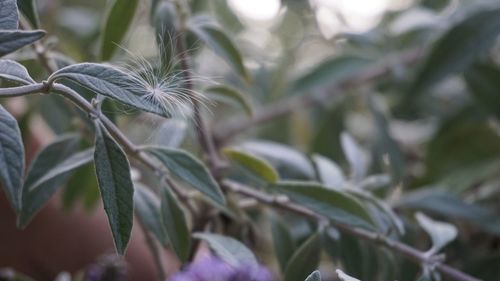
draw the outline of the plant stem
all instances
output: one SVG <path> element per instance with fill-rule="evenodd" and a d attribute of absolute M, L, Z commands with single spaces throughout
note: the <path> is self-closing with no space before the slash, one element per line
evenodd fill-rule
<path fill-rule="evenodd" d="M 12 97 L 23 96 L 31 94 L 43 93 L 47 93 L 49 89 L 49 86 L 43 83 L 40 83 L 36 84 L 32 84 L 23 86 L 7 88 L 0 88 L 0 97 Z"/>
<path fill-rule="evenodd" d="M 374 243 L 379 244 L 395 252 L 399 253 L 417 263 L 434 266 L 440 272 L 450 278 L 457 281 L 481 281 L 476 278 L 440 262 L 434 261 L 423 252 L 402 243 L 359 228 L 355 228 L 350 226 L 329 221 L 330 224 L 343 232 Z M 221 185 L 226 189 L 239 194 L 256 199 L 260 202 L 273 207 L 278 208 L 318 221 L 323 222 L 328 221 L 324 217 L 304 207 L 286 200 L 265 193 L 231 180 L 223 180 Z"/>

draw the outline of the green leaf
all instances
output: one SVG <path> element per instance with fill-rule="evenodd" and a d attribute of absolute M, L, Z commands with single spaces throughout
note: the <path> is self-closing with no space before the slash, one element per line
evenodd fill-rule
<path fill-rule="evenodd" d="M 36 41 L 40 39 L 45 35 L 45 31 L 39 30 L 29 31 L 7 30 L 0 30 L 0 57 L 4 56 L 17 50 Z"/>
<path fill-rule="evenodd" d="M 362 68 L 368 65 L 372 60 L 366 58 L 351 56 L 334 58 L 322 63 L 318 66 L 314 68 L 308 73 L 297 79 L 292 86 L 293 91 L 299 93 L 303 93 L 312 89 L 325 86 L 326 85 L 331 85 L 342 82 L 358 73 Z"/>
<path fill-rule="evenodd" d="M 249 266 L 254 266 L 258 265 L 257 259 L 253 253 L 244 244 L 233 238 L 221 235 L 209 233 L 197 233 L 193 234 L 193 238 L 201 239 L 207 242 L 211 250 L 220 258 L 231 265 L 236 266 L 240 265 Z"/>
<path fill-rule="evenodd" d="M 313 271 L 305 280 L 306 281 L 320 281 L 322 280 L 320 272 L 317 270 Z"/>
<path fill-rule="evenodd" d="M 177 200 L 168 188 L 161 188 L 161 219 L 167 235 L 169 243 L 179 260 L 183 262 L 186 262 L 189 256 L 190 248 L 190 234 L 185 216 L 184 215 L 184 211 L 180 206 Z"/>
<path fill-rule="evenodd" d="M 494 65 L 490 64 L 474 64 L 465 71 L 465 79 L 471 92 L 480 105 L 489 110 L 497 116 L 497 118 L 500 118 L 500 107 L 498 106 L 500 103 L 500 81 L 498 77 L 500 77 L 500 69 Z"/>
<path fill-rule="evenodd" d="M 39 17 L 36 8 L 36 4 L 35 0 L 17 0 L 17 4 L 19 8 L 19 9 L 25 16 L 34 28 L 39 28 L 40 24 L 39 23 Z"/>
<path fill-rule="evenodd" d="M 0 30 L 13 30 L 18 29 L 18 12 L 16 2 L 15 0 L 1 0 L 0 3 Z"/>
<path fill-rule="evenodd" d="M 284 281 L 302 281 L 306 279 L 308 275 L 308 272 L 315 270 L 319 262 L 321 249 L 321 241 L 319 233 L 314 233 L 297 249 L 287 264 L 286 269 L 284 275 Z"/>
<path fill-rule="evenodd" d="M 338 269 L 337 268 L 336 272 L 338 276 L 338 278 L 342 281 L 360 281 L 360 280 L 350 276 L 343 272 L 342 270 Z"/>
<path fill-rule="evenodd" d="M 321 155 L 315 154 L 311 156 L 320 179 L 323 184 L 327 186 L 336 188 L 341 187 L 345 184 L 346 180 L 344 174 L 339 166 L 333 161 Z"/>
<path fill-rule="evenodd" d="M 66 183 L 70 176 L 72 170 L 60 170 L 63 163 L 77 153 L 80 142 L 80 136 L 71 134 L 63 136 L 57 139 L 42 149 L 36 156 L 29 167 L 25 181 L 22 190 L 22 209 L 18 216 L 17 223 L 19 227 L 25 227 L 31 219 L 48 201 L 53 194 Z M 50 176 L 43 181 L 43 178 L 50 173 L 55 176 Z"/>
<path fill-rule="evenodd" d="M 239 91 L 231 87 L 225 86 L 214 86 L 205 90 L 205 92 L 209 97 L 213 97 L 216 101 L 217 100 L 225 102 L 225 101 L 230 103 L 235 104 L 244 110 L 249 116 L 253 116 L 253 108 L 251 104 L 246 97 L 242 95 Z"/>
<path fill-rule="evenodd" d="M 374 224 L 368 212 L 356 198 L 349 194 L 340 190 L 328 189 L 316 183 L 310 182 L 293 182 L 280 182 L 272 186 L 272 188 L 283 194 L 287 195 L 291 200 L 301 205 L 338 223 L 371 229 L 374 229 Z"/>
<path fill-rule="evenodd" d="M 15 118 L 6 110 L 0 105 L 0 182 L 5 192 L 10 203 L 17 213 L 21 208 L 21 197 L 22 181 L 25 163 L 24 164 L 25 159 L 24 148 L 18 124 Z"/>
<path fill-rule="evenodd" d="M 49 77 L 49 81 L 53 82 L 58 79 L 65 78 L 71 80 L 92 91 L 97 94 L 100 94 L 113 99 L 130 106 L 166 117 L 170 117 L 169 113 L 165 111 L 165 107 L 158 101 L 153 101 L 146 88 L 138 87 L 138 81 L 130 75 L 112 66 L 108 65 L 92 63 L 82 63 L 68 66 L 61 69 L 56 72 Z"/>
<path fill-rule="evenodd" d="M 271 231 L 273 240 L 273 244 L 276 256 L 278 260 L 281 270 L 285 271 L 287 263 L 293 254 L 295 250 L 295 245 L 293 239 L 289 230 L 285 224 L 280 220 L 274 216 L 271 221 Z"/>
<path fill-rule="evenodd" d="M 363 179 L 366 175 L 369 163 L 368 159 L 367 154 L 350 134 L 344 131 L 341 135 L 341 143 L 346 159 L 348 160 L 351 172 L 351 178 L 355 181 L 359 181 Z"/>
<path fill-rule="evenodd" d="M 201 161 L 197 159 L 186 151 L 162 147 L 145 147 L 144 150 L 155 157 L 160 161 L 168 168 L 170 172 L 202 193 L 215 202 L 221 205 L 225 205 L 225 199 L 219 187 L 210 174 L 208 170 Z"/>
<path fill-rule="evenodd" d="M 487 9 L 473 14 L 454 26 L 448 31 L 437 41 L 416 78 L 412 88 L 413 93 L 421 92 L 426 90 L 434 84 L 449 76 L 449 75 L 458 73 L 464 70 L 480 56 L 486 54 L 496 41 L 497 36 L 500 32 L 500 8 Z"/>
<path fill-rule="evenodd" d="M 16 62 L 16 61 L 4 59 L 0 59 L 0 78 L 8 80 L 17 83 L 26 85 L 36 83 L 30 76 L 26 68 L 22 65 Z"/>
<path fill-rule="evenodd" d="M 454 225 L 447 223 L 433 220 L 422 213 L 418 212 L 415 216 L 419 224 L 431 238 L 432 242 L 432 248 L 426 253 L 431 254 L 436 254 L 445 246 L 452 241 L 457 237 L 458 231 Z"/>
<path fill-rule="evenodd" d="M 158 240 L 164 246 L 168 246 L 168 239 L 166 231 L 162 224 L 161 213 L 161 209 L 160 200 L 157 195 L 152 192 L 145 186 L 136 182 L 135 184 L 134 201 L 135 211 L 141 221 L 147 229 L 153 233 Z"/>
<path fill-rule="evenodd" d="M 243 60 L 237 48 L 227 35 L 219 28 L 212 24 L 195 18 L 190 21 L 188 25 L 189 30 L 193 33 L 210 48 L 232 66 L 237 73 L 246 81 L 250 80 L 250 77 L 243 63 Z"/>
<path fill-rule="evenodd" d="M 101 49 L 101 59 L 105 61 L 111 59 L 118 45 L 123 39 L 134 17 L 135 12 L 138 5 L 139 0 L 115 0 L 109 13 L 104 27 L 102 44 Z"/>
<path fill-rule="evenodd" d="M 95 152 L 94 157 L 96 173 L 104 206 L 109 222 L 118 254 L 123 255 L 129 241 L 133 223 L 133 199 L 134 187 L 131 179 L 129 162 L 125 154 L 115 141 L 111 137 L 105 129 L 100 124 L 96 124 L 96 129 Z"/>
<path fill-rule="evenodd" d="M 275 183 L 279 180 L 279 176 L 273 167 L 265 160 L 253 155 L 237 149 L 225 148 L 223 151 L 224 155 L 230 159 L 261 178 L 270 183 Z"/>

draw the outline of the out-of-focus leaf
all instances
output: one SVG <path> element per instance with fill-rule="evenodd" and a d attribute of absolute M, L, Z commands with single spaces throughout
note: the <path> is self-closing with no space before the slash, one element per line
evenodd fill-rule
<path fill-rule="evenodd" d="M 18 213 L 21 208 L 21 200 L 22 180 L 24 171 L 25 161 L 24 147 L 21 136 L 20 130 L 16 119 L 6 110 L 0 105 L 0 131 L 2 132 L 0 135 L 0 182 L 13 209 Z"/>
<path fill-rule="evenodd" d="M 309 272 L 315 270 L 319 262 L 320 255 L 321 249 L 321 241 L 319 233 L 314 233 L 304 242 L 298 248 L 288 262 L 285 271 L 283 281 L 302 281 L 306 279 Z"/>
<path fill-rule="evenodd" d="M 168 245 L 168 240 L 165 228 L 163 226 L 161 215 L 161 209 L 160 198 L 146 187 L 139 183 L 135 183 L 134 203 L 135 211 L 141 221 L 147 229 L 153 233 L 158 240 L 164 246 Z"/>
<path fill-rule="evenodd" d="M 424 91 L 436 83 L 452 74 L 458 73 L 464 70 L 480 56 L 484 56 L 496 41 L 497 36 L 500 32 L 500 8 L 496 7 L 483 10 L 473 14 L 463 20 L 454 26 L 439 39 L 434 46 L 420 71 L 412 87 L 412 92 L 416 93 Z"/>
<path fill-rule="evenodd" d="M 93 164 L 91 165 L 87 165 L 75 171 L 72 176 L 67 183 L 62 195 L 63 208 L 66 210 L 70 210 L 76 203 L 80 199 L 84 207 L 89 210 L 96 206 L 100 199 L 99 189 L 97 181 L 95 177 L 95 169 Z"/>
<path fill-rule="evenodd" d="M 286 225 L 279 219 L 277 217 L 273 217 L 271 221 L 271 230 L 273 241 L 274 249 L 281 269 L 284 273 L 287 264 L 289 260 L 292 256 L 295 250 L 295 244 L 292 237 L 290 232 Z"/>
<path fill-rule="evenodd" d="M 351 176 L 354 181 L 359 181 L 363 179 L 367 172 L 369 162 L 368 157 L 366 153 L 354 139 L 351 135 L 344 131 L 341 135 L 341 143 L 345 156 L 349 163 L 351 171 Z"/>
<path fill-rule="evenodd" d="M 317 270 L 313 271 L 305 280 L 306 281 L 321 281 L 322 279 L 321 280 L 321 275 L 319 271 Z"/>
<path fill-rule="evenodd" d="M 314 179 L 315 177 L 314 169 L 307 157 L 302 153 L 288 146 L 274 142 L 264 141 L 251 141 L 243 143 L 240 147 L 244 150 L 255 154 L 265 159 L 277 169 L 281 178 L 288 179 Z"/>
<path fill-rule="evenodd" d="M 237 149 L 227 148 L 223 150 L 224 155 L 230 159 L 261 178 L 270 183 L 274 183 L 279 180 L 279 176 L 273 167 L 265 160 L 253 155 Z"/>
<path fill-rule="evenodd" d="M 431 188 L 427 188 L 425 189 L 409 193 L 402 197 L 395 205 L 397 208 L 419 210 L 429 213 L 439 215 L 447 218 L 464 220 L 471 224 L 477 225 L 484 230 L 496 235 L 500 235 L 500 218 L 493 211 L 474 204 L 465 203 L 465 202 L 455 195 L 441 190 L 435 190 Z"/>
<path fill-rule="evenodd" d="M 342 270 L 338 269 L 337 268 L 336 272 L 339 279 L 343 281 L 360 281 L 360 280 L 350 276 L 343 272 Z"/>
<path fill-rule="evenodd" d="M 500 77 L 500 69 L 494 65 L 488 64 L 475 64 L 469 67 L 465 73 L 465 79 L 470 90 L 478 102 L 493 113 L 500 119 L 500 80 L 497 78 Z"/>
<path fill-rule="evenodd" d="M 0 30 L 13 30 L 18 29 L 18 12 L 16 2 L 15 0 L 1 0 L 0 3 Z"/>
<path fill-rule="evenodd" d="M 123 39 L 133 19 L 139 0 L 115 0 L 109 13 L 107 16 L 106 22 L 104 27 L 101 51 L 101 59 L 105 61 L 110 60 L 118 46 Z"/>
<path fill-rule="evenodd" d="M 234 69 L 243 79 L 248 81 L 250 77 L 243 63 L 243 60 L 238 50 L 230 38 L 220 29 L 213 24 L 207 22 L 196 18 L 193 18 L 188 25 L 189 30 L 192 32 L 211 49 L 220 56 L 230 65 L 234 68 Z"/>
<path fill-rule="evenodd" d="M 168 168 L 170 172 L 202 193 L 215 202 L 221 205 L 225 205 L 225 199 L 219 187 L 208 171 L 204 164 L 186 151 L 162 147 L 145 147 L 144 150 L 155 157 Z"/>
<path fill-rule="evenodd" d="M 244 96 L 237 90 L 231 87 L 225 86 L 214 86 L 205 90 L 205 93 L 210 97 L 221 101 L 230 103 L 235 104 L 244 110 L 249 116 L 253 116 L 253 108 L 251 104 L 248 99 Z"/>
<path fill-rule="evenodd" d="M 374 229 L 374 224 L 369 214 L 360 202 L 355 198 L 346 192 L 332 189 L 328 189 L 316 183 L 308 182 L 279 182 L 272 186 L 273 189 L 288 196 L 291 200 L 300 204 L 336 222 L 349 225 L 370 229 Z"/>
<path fill-rule="evenodd" d="M 34 28 L 39 28 L 39 18 L 36 7 L 36 3 L 35 0 L 17 0 L 17 4 L 19 8 L 19 10 L 23 13 L 30 23 Z"/>
<path fill-rule="evenodd" d="M 36 41 L 40 39 L 45 35 L 45 31 L 39 30 L 30 31 L 10 30 L 0 30 L 0 57 L 4 56 L 17 50 Z"/>
<path fill-rule="evenodd" d="M 189 231 L 186 219 L 184 215 L 184 212 L 175 198 L 168 188 L 161 188 L 161 219 L 167 235 L 169 243 L 177 257 L 183 262 L 185 262 L 189 256 L 190 246 L 190 240 Z"/>
<path fill-rule="evenodd" d="M 96 134 L 94 160 L 95 169 L 104 206 L 112 232 L 115 245 L 118 254 L 123 255 L 125 251 L 130 238 L 133 222 L 133 199 L 134 187 L 131 178 L 129 162 L 124 152 L 99 123 L 96 123 Z"/>
<path fill-rule="evenodd" d="M 316 154 L 312 156 L 312 160 L 313 160 L 319 176 L 319 178 L 324 185 L 330 187 L 337 187 L 335 188 L 342 187 L 345 183 L 345 178 L 343 173 L 339 166 L 336 163 L 329 159 L 320 155 Z"/>
<path fill-rule="evenodd" d="M 21 84 L 25 84 L 26 85 L 36 83 L 30 76 L 26 68 L 22 65 L 12 60 L 0 59 L 0 78 L 4 79 Z"/>
<path fill-rule="evenodd" d="M 247 266 L 254 266 L 258 265 L 257 259 L 253 253 L 242 243 L 230 237 L 209 233 L 196 233 L 192 235 L 194 238 L 201 239 L 207 242 L 211 250 L 220 258 L 226 262 L 234 266 L 242 265 Z"/>
<path fill-rule="evenodd" d="M 454 225 L 447 223 L 433 220 L 422 213 L 418 212 L 415 216 L 419 224 L 425 231 L 430 237 L 432 242 L 432 248 L 426 253 L 434 254 L 438 253 L 442 248 L 455 239 L 458 233 L 457 229 Z"/>
<path fill-rule="evenodd" d="M 77 153 L 80 141 L 79 135 L 66 135 L 59 138 L 41 150 L 34 159 L 29 167 L 22 191 L 22 209 L 18 216 L 17 223 L 19 227 L 25 227 L 33 216 L 45 205 L 50 198 L 69 178 L 71 174 L 71 169 L 62 172 L 51 178 L 49 177 L 46 181 L 39 182 L 44 176 L 51 171 L 53 167 L 56 167 Z M 38 188 L 31 188 L 37 181 L 39 184 Z"/>
<path fill-rule="evenodd" d="M 324 62 L 310 71 L 310 72 L 299 78 L 295 81 L 292 87 L 293 90 L 298 93 L 303 93 L 309 90 L 327 85 L 330 85 L 341 82 L 353 76 L 357 73 L 364 67 L 368 65 L 372 60 L 366 58 L 351 56 L 345 56 L 331 59 Z"/>
<path fill-rule="evenodd" d="M 61 69 L 54 73 L 49 77 L 49 81 L 55 81 L 62 78 L 68 79 L 96 93 L 116 100 L 129 106 L 166 117 L 170 117 L 170 113 L 166 111 L 161 101 L 152 99 L 146 88 L 138 86 L 139 82 L 130 75 L 112 66 L 108 65 L 93 63 L 81 63 L 68 66 Z"/>

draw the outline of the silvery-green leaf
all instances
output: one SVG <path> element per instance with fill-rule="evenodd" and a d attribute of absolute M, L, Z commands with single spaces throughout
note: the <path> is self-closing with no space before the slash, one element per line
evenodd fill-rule
<path fill-rule="evenodd" d="M 160 242 L 164 246 L 168 245 L 168 241 L 166 231 L 162 223 L 161 219 L 160 202 L 160 198 L 146 187 L 139 183 L 135 183 L 134 202 L 135 211 L 146 228 L 153 233 Z"/>
<path fill-rule="evenodd" d="M 327 186 L 339 188 L 345 184 L 345 179 L 344 174 L 340 168 L 336 163 L 329 159 L 320 155 L 316 154 L 312 156 L 312 159 L 318 172 L 320 181 Z"/>
<path fill-rule="evenodd" d="M 17 4 L 19 8 L 19 9 L 25 16 L 29 21 L 34 28 L 39 28 L 39 19 L 38 14 L 36 8 L 37 8 L 35 0 L 17 0 Z"/>
<path fill-rule="evenodd" d="M 140 85 L 138 81 L 129 74 L 122 71 L 115 67 L 109 65 L 93 63 L 81 63 L 68 66 L 61 69 L 54 73 L 49 77 L 49 81 L 54 81 L 58 79 L 65 78 L 73 81 L 79 84 L 95 93 L 111 98 L 125 104 L 139 109 L 166 117 L 170 117 L 170 113 L 165 110 L 164 100 L 157 100 L 153 99 L 147 89 Z"/>
<path fill-rule="evenodd" d="M 22 179 L 23 177 L 25 156 L 24 153 L 24 146 L 21 138 L 21 134 L 16 119 L 6 110 L 0 105 L 0 132 L 2 132 L 0 135 L 0 182 L 5 192 L 10 203 L 17 213 L 21 207 L 21 200 Z"/>
<path fill-rule="evenodd" d="M 321 241 L 319 233 L 314 233 L 304 242 L 300 245 L 288 262 L 285 271 L 283 281 L 302 281 L 306 279 L 309 272 L 313 271 L 317 266 L 319 262 L 320 258 L 321 246 Z"/>
<path fill-rule="evenodd" d="M 80 136 L 71 134 L 60 137 L 45 147 L 36 155 L 29 168 L 27 174 L 22 190 L 22 207 L 21 211 L 18 215 L 17 223 L 19 227 L 25 227 L 31 219 L 48 201 L 53 194 L 67 182 L 73 169 L 65 170 L 60 170 L 61 166 L 59 165 L 77 153 L 80 142 Z M 47 174 L 54 174 L 41 181 Z"/>
<path fill-rule="evenodd" d="M 187 152 L 183 150 L 174 149 L 163 147 L 145 147 L 144 150 L 158 159 L 162 164 L 166 166 L 171 173 L 183 181 L 187 183 L 215 202 L 221 205 L 225 205 L 225 199 L 218 185 L 210 174 L 210 173 L 203 163 Z"/>
<path fill-rule="evenodd" d="M 103 36 L 101 50 L 101 59 L 105 61 L 111 59 L 115 51 L 121 42 L 125 35 L 134 17 L 135 12 L 138 5 L 139 0 L 115 0 L 109 13 L 107 16 L 106 22 L 104 26 Z"/>
<path fill-rule="evenodd" d="M 455 239 L 458 233 L 457 229 L 454 225 L 447 223 L 433 220 L 424 214 L 419 212 L 415 216 L 419 224 L 425 231 L 430 237 L 432 241 L 432 248 L 427 252 L 433 254 L 438 253 L 441 249 Z"/>
<path fill-rule="evenodd" d="M 161 219 L 168 238 L 169 243 L 175 254 L 181 262 L 186 262 L 189 256 L 190 246 L 190 240 L 189 231 L 184 211 L 180 206 L 177 200 L 168 188 L 161 188 Z"/>
<path fill-rule="evenodd" d="M 94 161 L 100 192 L 111 229 L 118 254 L 123 255 L 129 242 L 133 221 L 133 198 L 134 188 L 131 178 L 129 162 L 124 152 L 100 124 L 96 124 L 96 133 Z"/>
<path fill-rule="evenodd" d="M 244 244 L 233 238 L 217 234 L 207 233 L 196 233 L 192 235 L 194 238 L 201 239 L 207 242 L 209 246 L 216 255 L 223 260 L 228 263 L 234 266 L 242 265 L 247 266 L 251 266 L 258 265 L 257 259 L 253 253 Z"/>
<path fill-rule="evenodd" d="M 330 189 L 313 182 L 293 182 L 279 182 L 271 186 L 272 190 L 275 190 L 280 193 L 288 196 L 291 200 L 336 222 L 353 226 L 361 227 L 369 229 L 373 229 L 374 225 L 373 221 L 369 214 L 358 199 L 346 192 L 334 189 Z"/>
<path fill-rule="evenodd" d="M 271 232 L 273 240 L 273 244 L 274 248 L 281 270 L 285 271 L 287 263 L 293 254 L 295 250 L 295 245 L 292 237 L 290 232 L 285 223 L 280 220 L 276 217 L 273 217 L 271 221 Z"/>
<path fill-rule="evenodd" d="M 226 86 L 214 86 L 205 90 L 205 92 L 210 98 L 214 98 L 215 100 L 219 100 L 223 102 L 227 102 L 235 104 L 244 110 L 249 116 L 253 116 L 253 108 L 251 104 L 246 97 L 242 95 L 239 91 L 233 88 Z"/>
<path fill-rule="evenodd" d="M 354 181 L 358 181 L 362 179 L 366 175 L 368 167 L 369 160 L 365 152 L 355 140 L 351 135 L 344 131 L 341 135 L 341 143 L 345 156 L 349 163 L 351 171 L 351 176 Z"/>
<path fill-rule="evenodd" d="M 30 31 L 10 30 L 0 30 L 0 57 L 4 56 L 17 50 L 36 41 L 40 39 L 45 35 L 45 31 L 39 30 Z"/>
<path fill-rule="evenodd" d="M 313 271 L 305 280 L 306 281 L 321 281 L 322 279 L 321 280 L 321 275 L 319 271 L 317 270 Z"/>
<path fill-rule="evenodd" d="M 343 281 L 362 281 L 360 280 L 355 278 L 348 275 L 341 270 L 339 269 L 337 269 L 336 272 L 339 279 Z"/>
<path fill-rule="evenodd" d="M 20 64 L 15 61 L 6 59 L 0 59 L 0 78 L 4 79 L 21 84 L 31 84 L 36 83 L 30 76 L 27 70 L 24 66 Z"/>
<path fill-rule="evenodd" d="M 17 9 L 16 0 L 0 0 L 0 30 L 13 30 L 18 29 L 18 13 Z"/>
<path fill-rule="evenodd" d="M 279 176 L 273 167 L 265 160 L 241 150 L 235 149 L 227 148 L 223 150 L 224 155 L 234 162 L 240 165 L 247 170 L 258 176 L 266 181 L 266 182 L 273 183 L 277 182 L 279 180 Z"/>

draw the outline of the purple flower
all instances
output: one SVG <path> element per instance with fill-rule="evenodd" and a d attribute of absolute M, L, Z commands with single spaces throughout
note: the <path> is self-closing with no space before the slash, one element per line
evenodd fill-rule
<path fill-rule="evenodd" d="M 191 264 L 182 271 L 174 275 L 169 281 L 272 281 L 272 274 L 264 267 L 259 265 L 243 265 L 233 266 L 215 257 L 209 257 Z"/>

